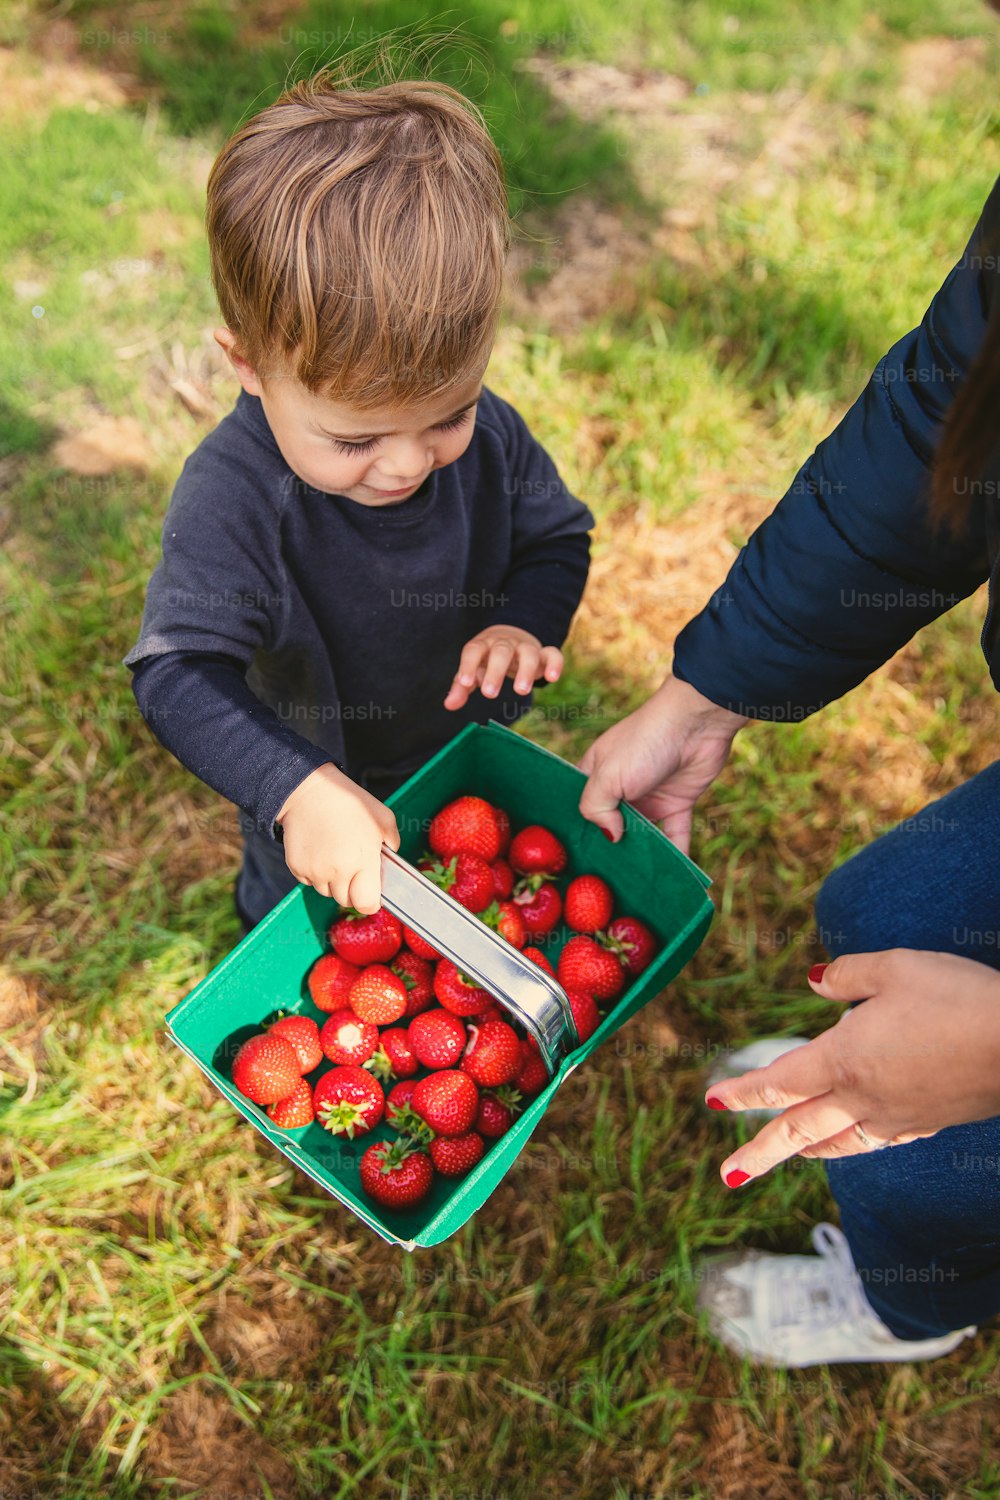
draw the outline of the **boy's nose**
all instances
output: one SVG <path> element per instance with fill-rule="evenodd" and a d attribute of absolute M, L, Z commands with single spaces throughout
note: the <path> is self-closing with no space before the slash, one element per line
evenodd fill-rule
<path fill-rule="evenodd" d="M 397 480 L 403 485 L 423 474 L 433 463 L 433 454 L 430 448 L 421 443 L 412 442 L 405 444 L 396 444 L 384 453 L 378 465 L 379 472 L 387 479 Z"/>

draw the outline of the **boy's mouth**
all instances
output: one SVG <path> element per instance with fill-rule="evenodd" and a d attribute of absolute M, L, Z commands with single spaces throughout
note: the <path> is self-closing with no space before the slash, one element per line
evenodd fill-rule
<path fill-rule="evenodd" d="M 384 499 L 394 499 L 401 498 L 414 492 L 424 480 L 422 480 L 402 488 L 391 490 L 383 489 L 369 485 L 363 486 L 372 493 Z"/>

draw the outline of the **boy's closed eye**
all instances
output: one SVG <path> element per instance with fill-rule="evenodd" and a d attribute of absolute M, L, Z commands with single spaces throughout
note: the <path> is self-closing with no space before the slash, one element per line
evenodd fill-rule
<path fill-rule="evenodd" d="M 382 437 L 374 437 L 358 440 L 349 440 L 326 433 L 336 449 L 344 453 L 361 455 L 372 452 Z M 449 420 L 436 424 L 432 430 L 442 432 L 447 432 L 459 429 L 469 418 L 473 408 L 470 406 Z"/>

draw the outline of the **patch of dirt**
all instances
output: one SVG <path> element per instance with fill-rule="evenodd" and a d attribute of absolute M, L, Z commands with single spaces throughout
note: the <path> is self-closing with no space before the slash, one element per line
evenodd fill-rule
<path fill-rule="evenodd" d="M 147 430 L 135 418 L 106 415 L 98 418 L 85 429 L 65 436 L 54 444 L 52 454 L 55 463 L 74 474 L 92 477 L 105 476 L 122 469 L 133 469 L 144 473 L 151 467 L 154 456 Z"/>
<path fill-rule="evenodd" d="M 199 1500 L 229 1500 L 236 1494 L 244 1500 L 291 1500 L 298 1493 L 293 1470 L 280 1453 L 258 1435 L 252 1424 L 241 1420 L 226 1397 L 203 1382 L 194 1381 L 168 1396 L 147 1439 L 142 1466 L 145 1476 L 152 1481 L 163 1478 L 175 1486 L 198 1491 Z"/>
<path fill-rule="evenodd" d="M 98 70 L 75 58 L 68 60 L 46 57 L 44 52 L 31 58 L 21 51 L 3 46 L 0 50 L 0 116 L 22 119 L 30 115 L 38 125 L 52 109 L 80 106 L 90 112 L 119 107 L 128 102 L 130 95 L 114 76 Z"/>
<path fill-rule="evenodd" d="M 900 96 L 914 103 L 920 103 L 933 98 L 953 87 L 963 73 L 975 67 L 981 67 L 986 61 L 988 46 L 986 37 L 958 38 L 939 36 L 918 39 L 903 45 L 900 60 L 901 73 Z"/>
<path fill-rule="evenodd" d="M 619 216 L 601 208 L 589 200 L 573 200 L 558 216 L 555 229 L 536 239 L 522 238 L 515 242 L 509 260 L 510 311 L 517 320 L 541 312 L 552 330 L 569 332 L 581 324 L 616 311 L 625 313 L 637 297 L 635 274 L 650 256 L 649 242 L 625 227 Z"/>
<path fill-rule="evenodd" d="M 37 1087 L 38 1071 L 45 1054 L 44 1035 L 48 1022 L 48 1007 L 37 990 L 9 969 L 3 966 L 0 970 L 0 1076 L 14 1081 L 25 1090 L 22 1097 L 26 1100 L 32 1097 Z"/>
<path fill-rule="evenodd" d="M 220 1288 L 214 1310 L 204 1330 L 205 1339 L 227 1371 L 235 1377 L 270 1378 L 279 1374 L 292 1379 L 300 1377 L 316 1357 L 321 1341 L 321 1329 L 316 1316 L 310 1314 L 285 1284 L 261 1272 L 243 1280 L 253 1282 L 254 1300 L 250 1303 Z"/>

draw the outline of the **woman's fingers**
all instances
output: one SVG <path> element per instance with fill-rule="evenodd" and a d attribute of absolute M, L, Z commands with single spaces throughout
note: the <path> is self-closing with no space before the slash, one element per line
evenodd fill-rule
<path fill-rule="evenodd" d="M 766 1067 L 749 1071 L 737 1078 L 714 1084 L 705 1099 L 710 1107 L 737 1110 L 753 1108 L 784 1109 L 825 1094 L 833 1087 L 833 1071 L 825 1035 L 796 1048 Z"/>
<path fill-rule="evenodd" d="M 766 1124 L 751 1141 L 727 1158 L 720 1169 L 723 1180 L 729 1183 L 734 1172 L 741 1174 L 739 1180 L 761 1176 L 778 1164 L 812 1147 L 828 1142 L 854 1126 L 854 1118 L 849 1108 L 835 1098 L 833 1094 L 825 1094 L 789 1108 L 780 1116 Z"/>

